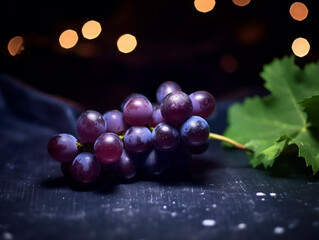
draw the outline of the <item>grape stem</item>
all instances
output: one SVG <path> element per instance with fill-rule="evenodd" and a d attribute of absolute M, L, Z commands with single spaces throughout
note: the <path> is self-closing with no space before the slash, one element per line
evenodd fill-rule
<path fill-rule="evenodd" d="M 209 139 L 212 140 L 216 140 L 223 141 L 229 143 L 233 145 L 239 149 L 247 151 L 252 153 L 254 152 L 253 150 L 246 147 L 242 144 L 239 143 L 234 140 L 229 138 L 222 135 L 221 135 L 214 133 L 211 132 L 209 135 Z"/>

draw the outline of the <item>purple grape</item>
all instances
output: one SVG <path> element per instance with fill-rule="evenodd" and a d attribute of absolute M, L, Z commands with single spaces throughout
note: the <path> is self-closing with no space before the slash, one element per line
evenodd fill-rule
<path fill-rule="evenodd" d="M 100 135 L 106 131 L 106 126 L 105 121 L 103 117 L 99 112 L 93 110 L 89 110 L 84 112 L 80 115 L 80 116 L 77 121 L 77 129 L 81 142 L 95 142 L 95 141 Z"/>
<path fill-rule="evenodd" d="M 193 109 L 192 102 L 189 96 L 185 93 L 181 91 L 177 91 L 167 95 L 162 101 L 161 106 L 161 113 L 166 122 L 173 124 L 178 124 L 182 123 L 190 117 L 192 113 Z"/>
<path fill-rule="evenodd" d="M 126 131 L 127 129 L 127 125 L 125 121 L 124 120 L 122 112 L 121 112 L 118 110 L 109 110 L 111 111 L 107 111 L 103 116 L 104 119 L 106 123 L 106 132 L 112 132 L 118 134 L 119 134 Z"/>
<path fill-rule="evenodd" d="M 189 145 L 188 147 L 190 150 L 192 154 L 201 154 L 203 153 L 208 149 L 209 145 L 209 141 L 207 141 L 207 142 L 201 145 L 195 146 Z"/>
<path fill-rule="evenodd" d="M 123 150 L 123 152 L 119 160 L 116 165 L 117 169 L 117 174 L 122 178 L 126 179 L 130 179 L 136 176 L 138 168 L 132 156 L 125 150 Z"/>
<path fill-rule="evenodd" d="M 210 132 L 210 128 L 206 120 L 198 116 L 191 116 L 187 121 L 182 124 L 180 131 L 181 137 L 184 142 L 188 145 L 195 146 L 203 145 L 204 144 L 208 141 Z"/>
<path fill-rule="evenodd" d="M 147 127 L 141 126 L 131 126 L 126 132 L 124 136 L 124 142 L 126 150 L 127 150 L 133 153 L 139 153 L 144 152 L 148 150 L 152 147 L 152 135 L 150 131 Z"/>
<path fill-rule="evenodd" d="M 152 142 L 155 148 L 156 148 L 161 151 L 170 151 L 172 150 L 179 144 L 180 140 L 180 135 L 178 130 L 173 126 L 169 124 L 165 123 L 160 123 L 153 129 L 152 134 Z"/>
<path fill-rule="evenodd" d="M 170 167 L 170 159 L 168 153 L 162 152 L 154 148 L 145 156 L 145 158 L 143 166 L 147 173 L 152 176 L 161 174 Z"/>
<path fill-rule="evenodd" d="M 127 102 L 128 101 L 133 97 L 140 96 L 138 97 L 142 97 L 148 99 L 145 95 L 138 93 L 132 93 L 130 94 L 124 98 L 120 105 L 120 111 L 123 111 L 124 107 Z"/>
<path fill-rule="evenodd" d="M 74 160 L 71 167 L 71 173 L 74 179 L 77 181 L 84 183 L 89 183 L 93 182 L 99 177 L 101 170 L 101 165 L 99 161 L 95 159 L 93 153 L 85 152 L 78 154 Z"/>
<path fill-rule="evenodd" d="M 123 143 L 119 136 L 114 133 L 108 132 L 109 133 L 105 133 L 98 137 L 94 144 L 94 154 L 96 159 L 103 163 L 113 163 L 117 161 L 121 157 L 123 150 Z"/>
<path fill-rule="evenodd" d="M 175 82 L 171 81 L 165 81 L 167 82 L 163 82 L 158 88 L 156 94 L 156 98 L 159 103 L 163 100 L 165 96 L 171 93 L 176 91 L 180 91 L 182 90 L 180 86 Z"/>
<path fill-rule="evenodd" d="M 71 161 L 75 158 L 78 153 L 77 144 L 76 145 L 77 139 L 73 136 L 69 134 L 63 133 L 61 134 L 56 135 L 50 139 L 47 146 L 48 152 L 51 158 L 57 161 L 62 162 L 66 162 Z"/>
<path fill-rule="evenodd" d="M 193 109 L 192 115 L 201 116 L 199 117 L 205 118 L 209 117 L 215 110 L 216 106 L 216 101 L 213 95 L 206 91 L 196 91 L 189 95 L 190 98 L 192 102 L 193 108 Z"/>
<path fill-rule="evenodd" d="M 142 126 L 147 124 L 151 121 L 152 117 L 153 109 L 151 102 L 147 99 L 143 97 L 137 97 L 139 96 L 135 97 L 132 97 L 125 105 L 123 111 L 123 115 L 124 119 L 128 124 L 136 126 Z"/>
<path fill-rule="evenodd" d="M 153 111 L 152 118 L 150 122 L 150 126 L 155 127 L 160 123 L 165 121 L 163 117 L 162 118 L 161 110 L 160 106 L 155 106 L 157 107 L 153 107 Z"/>

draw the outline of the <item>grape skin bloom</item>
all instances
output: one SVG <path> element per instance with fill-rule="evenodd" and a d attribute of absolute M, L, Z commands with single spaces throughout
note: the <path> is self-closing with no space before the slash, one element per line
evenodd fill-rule
<path fill-rule="evenodd" d="M 148 150 L 152 147 L 152 136 L 151 132 L 147 127 L 141 126 L 131 126 L 126 132 L 124 136 L 124 143 L 125 147 L 129 152 L 138 153 L 144 152 Z"/>
<path fill-rule="evenodd" d="M 47 146 L 48 152 L 51 158 L 57 161 L 62 162 L 66 162 L 71 161 L 75 158 L 78 153 L 77 144 L 76 145 L 77 140 L 74 136 L 65 133 L 61 133 L 56 135 L 50 139 Z"/>
<path fill-rule="evenodd" d="M 76 158 L 74 160 L 71 167 L 71 173 L 73 178 L 77 181 L 84 183 L 89 183 L 93 182 L 99 177 L 101 170 L 101 165 L 99 161 L 94 158 L 94 153 L 84 152 L 79 154 L 78 154 Z"/>
<path fill-rule="evenodd" d="M 216 101 L 213 95 L 206 91 L 198 91 L 194 92 L 189 95 L 192 102 L 193 108 L 192 116 L 199 116 L 203 118 L 206 118 L 213 114 L 214 110 L 215 112 L 216 105 Z"/>
<path fill-rule="evenodd" d="M 180 132 L 182 140 L 188 145 L 195 146 L 203 145 L 204 144 L 208 141 L 210 132 L 210 128 L 206 120 L 201 117 L 197 116 L 191 116 L 181 127 Z"/>
<path fill-rule="evenodd" d="M 109 110 L 111 111 L 107 111 L 103 116 L 104 119 L 106 123 L 106 132 L 112 132 L 118 134 L 119 134 L 126 131 L 127 129 L 127 125 L 125 121 L 124 120 L 122 112 L 121 112 L 118 110 Z"/>
<path fill-rule="evenodd" d="M 170 151 L 177 147 L 180 141 L 180 135 L 178 130 L 174 127 L 173 126 L 166 123 L 160 123 L 153 129 L 152 134 L 152 142 L 155 148 L 156 147 L 158 150 L 163 151 Z"/>
<path fill-rule="evenodd" d="M 106 131 L 106 126 L 105 121 L 103 117 L 99 112 L 93 110 L 90 110 L 83 112 L 80 116 L 77 121 L 77 129 L 81 142 L 92 142 L 94 143 L 97 138 L 103 133 Z"/>
<path fill-rule="evenodd" d="M 173 124 L 178 124 L 182 123 L 190 117 L 192 113 L 193 109 L 192 102 L 189 96 L 185 93 L 181 91 L 177 91 L 167 95 L 162 101 L 161 104 L 161 113 L 166 122 Z"/>

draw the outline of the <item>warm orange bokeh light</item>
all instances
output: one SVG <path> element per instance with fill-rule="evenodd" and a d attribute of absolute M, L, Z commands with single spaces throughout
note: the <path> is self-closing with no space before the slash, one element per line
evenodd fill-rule
<path fill-rule="evenodd" d="M 212 10 L 214 7 L 216 3 L 215 0 L 195 0 L 194 3 L 194 5 L 197 11 L 204 13 L 206 13 Z"/>
<path fill-rule="evenodd" d="M 100 23 L 96 21 L 92 20 L 85 23 L 82 28 L 82 34 L 84 38 L 89 39 L 93 39 L 97 38 L 100 34 L 102 30 Z"/>
<path fill-rule="evenodd" d="M 244 6 L 248 5 L 250 2 L 250 0 L 232 0 L 235 5 L 243 7 Z"/>
<path fill-rule="evenodd" d="M 299 37 L 300 38 L 295 39 L 293 42 L 291 47 L 294 54 L 299 57 L 303 57 L 307 55 L 309 53 L 310 49 L 310 45 L 307 39 Z"/>
<path fill-rule="evenodd" d="M 24 49 L 24 41 L 23 37 L 19 36 L 16 36 L 9 40 L 8 45 L 8 50 L 10 54 L 10 55 L 15 56 L 18 54 L 20 54 Z"/>
<path fill-rule="evenodd" d="M 303 20 L 307 17 L 308 13 L 308 9 L 304 3 L 298 2 L 296 2 L 292 4 L 289 11 L 292 18 L 298 21 L 302 21 Z"/>
<path fill-rule="evenodd" d="M 237 62 L 236 58 L 235 58 L 231 55 L 225 55 L 221 57 L 220 62 L 220 66 L 222 69 L 223 70 L 228 73 L 232 73 L 235 72 L 238 66 L 238 62 Z"/>
<path fill-rule="evenodd" d="M 117 42 L 117 46 L 120 52 L 125 53 L 129 53 L 133 51 L 136 47 L 137 45 L 137 41 L 135 37 L 133 35 L 129 34 L 125 34 L 121 36 L 120 36 Z"/>
<path fill-rule="evenodd" d="M 76 32 L 73 30 L 69 29 L 67 30 L 66 30 L 62 33 L 61 34 L 59 38 L 59 42 L 61 46 L 62 47 L 67 49 L 71 48 L 75 46 L 78 40 L 78 36 Z"/>

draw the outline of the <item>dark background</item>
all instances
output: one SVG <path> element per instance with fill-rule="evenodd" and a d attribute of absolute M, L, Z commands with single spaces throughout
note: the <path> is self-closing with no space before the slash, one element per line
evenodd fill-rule
<path fill-rule="evenodd" d="M 193 1 L 143 0 L 118 0 L 116 1 L 93 1 L 83 2 L 55 1 L 35 3 L 28 1 L 1 1 L 0 6 L 1 37 L 0 42 L 0 73 L 9 74 L 34 87 L 48 93 L 58 95 L 76 101 L 85 107 L 103 111 L 110 108 L 117 108 L 124 97 L 132 92 L 141 92 L 154 101 L 156 89 L 161 82 L 171 80 L 178 82 L 187 93 L 203 89 L 209 91 L 219 99 L 235 95 L 239 91 L 252 91 L 263 86 L 263 82 L 259 75 L 264 64 L 269 63 L 274 58 L 292 54 L 291 45 L 296 37 L 306 37 L 311 45 L 310 53 L 304 58 L 296 58 L 296 62 L 301 66 L 308 62 L 317 61 L 319 56 L 318 39 L 315 35 L 318 19 L 313 1 L 303 1 L 309 9 L 308 18 L 300 22 L 293 20 L 289 13 L 290 5 L 295 1 L 253 0 L 246 7 L 238 7 L 230 0 L 217 2 L 213 10 L 208 13 L 201 13 L 195 10 Z M 125 33 L 130 33 L 136 36 L 138 43 L 137 48 L 129 54 L 124 54 L 118 51 L 116 44 L 118 37 Z M 84 39 L 80 30 L 85 22 L 93 19 L 99 21 L 102 27 L 102 31 L 99 37 L 93 40 Z M 74 29 L 79 34 L 79 40 L 76 46 L 70 49 L 62 49 L 58 42 L 59 35 L 68 28 Z M 24 37 L 24 50 L 18 56 L 11 56 L 7 49 L 8 40 L 17 35 Z M 225 72 L 220 65 L 221 58 L 225 55 L 231 55 L 237 60 L 238 66 L 233 73 Z"/>

